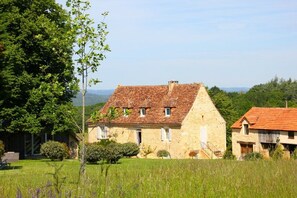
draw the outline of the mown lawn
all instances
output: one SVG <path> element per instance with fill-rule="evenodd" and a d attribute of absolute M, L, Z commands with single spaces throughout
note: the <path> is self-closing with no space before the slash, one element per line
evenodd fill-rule
<path fill-rule="evenodd" d="M 122 159 L 119 164 L 109 166 L 105 165 L 87 165 L 87 175 L 78 186 L 77 183 L 79 166 L 79 162 L 74 160 L 68 160 L 61 162 L 55 162 L 53 166 L 49 160 L 23 160 L 11 164 L 11 169 L 7 170 L 0 170 L 0 197 L 55 197 L 57 189 L 60 191 L 61 197 L 169 197 L 260 197 L 296 197 L 297 193 L 297 161 L 236 161 L 214 160 L 160 160 L 138 159 Z M 59 182 L 55 182 L 53 175 L 55 169 L 54 166 L 58 168 L 62 165 L 64 165 L 58 175 Z"/>

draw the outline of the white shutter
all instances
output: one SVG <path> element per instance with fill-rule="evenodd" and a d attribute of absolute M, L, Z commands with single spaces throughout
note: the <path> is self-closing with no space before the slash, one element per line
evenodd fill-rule
<path fill-rule="evenodd" d="M 171 143 L 171 129 L 168 129 L 168 139 Z"/>
<path fill-rule="evenodd" d="M 102 135 L 102 130 L 100 126 L 98 124 L 97 129 L 97 139 L 101 139 Z"/>
<path fill-rule="evenodd" d="M 161 141 L 164 141 L 166 136 L 165 131 L 165 129 L 163 128 L 161 128 Z"/>

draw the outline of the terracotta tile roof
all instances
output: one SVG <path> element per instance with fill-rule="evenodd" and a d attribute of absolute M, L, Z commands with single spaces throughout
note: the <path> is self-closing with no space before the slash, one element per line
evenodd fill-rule
<path fill-rule="evenodd" d="M 125 108 L 129 108 L 131 112 L 127 117 L 121 116 L 113 120 L 112 119 L 112 123 L 121 124 L 181 124 L 183 120 L 191 108 L 199 90 L 201 84 L 180 84 L 174 83 L 171 90 L 170 85 L 150 86 L 118 86 L 118 87 L 101 110 L 102 113 L 106 113 L 109 107 L 116 107 L 121 109 Z M 139 112 L 140 108 L 146 108 L 146 116 L 141 118 Z M 165 115 L 165 107 L 171 107 L 171 116 L 167 117 Z"/>
<path fill-rule="evenodd" d="M 250 124 L 250 129 L 276 130 L 287 131 L 297 131 L 297 108 L 265 108 L 253 107 L 245 114 L 238 120 L 232 125 L 232 128 L 241 128 L 242 126 L 242 121 L 245 120 Z"/>

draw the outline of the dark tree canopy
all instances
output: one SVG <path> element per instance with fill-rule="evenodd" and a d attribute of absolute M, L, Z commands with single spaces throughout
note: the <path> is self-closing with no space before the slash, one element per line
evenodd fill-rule
<path fill-rule="evenodd" d="M 73 38 L 70 32 L 69 14 L 53 0 L 2 0 L 0 3 L 0 131 L 11 132 L 28 132 L 32 133 L 47 132 L 55 133 L 68 130 L 72 128 L 70 122 L 64 113 L 72 107 L 71 100 L 76 91 L 77 87 L 72 60 L 72 54 Z"/>

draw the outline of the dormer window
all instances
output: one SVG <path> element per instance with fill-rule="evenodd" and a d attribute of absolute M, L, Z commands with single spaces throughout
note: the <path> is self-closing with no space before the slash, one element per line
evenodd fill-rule
<path fill-rule="evenodd" d="M 243 124 L 243 134 L 248 135 L 249 135 L 249 125 L 247 124 Z"/>
<path fill-rule="evenodd" d="M 165 116 L 168 117 L 171 115 L 171 108 L 167 107 L 165 109 Z"/>
<path fill-rule="evenodd" d="M 140 117 L 145 117 L 146 113 L 146 108 L 140 108 Z"/>
<path fill-rule="evenodd" d="M 123 115 L 124 117 L 128 117 L 129 113 L 129 112 L 128 108 L 123 108 Z"/>

